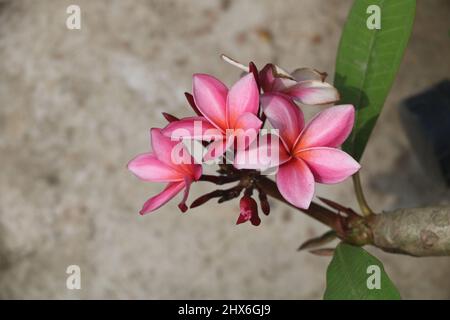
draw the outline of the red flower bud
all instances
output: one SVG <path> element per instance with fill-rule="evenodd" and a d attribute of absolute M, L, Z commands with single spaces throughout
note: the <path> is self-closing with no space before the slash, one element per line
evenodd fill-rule
<path fill-rule="evenodd" d="M 240 224 L 250 220 L 253 225 L 259 225 L 261 221 L 259 218 L 258 213 L 257 204 L 255 200 L 249 196 L 245 195 L 241 198 L 240 203 L 240 214 L 236 223 L 236 224 Z"/>

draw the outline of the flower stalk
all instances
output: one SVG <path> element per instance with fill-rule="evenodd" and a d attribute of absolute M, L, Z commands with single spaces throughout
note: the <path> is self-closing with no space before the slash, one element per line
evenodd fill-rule
<path fill-rule="evenodd" d="M 354 189 L 361 212 L 364 216 L 369 216 L 375 214 L 369 206 L 365 198 L 362 187 L 359 172 L 356 172 L 352 177 L 353 181 Z"/>

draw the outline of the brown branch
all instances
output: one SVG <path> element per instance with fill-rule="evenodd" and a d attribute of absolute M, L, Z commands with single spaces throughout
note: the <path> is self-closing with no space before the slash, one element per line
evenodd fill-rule
<path fill-rule="evenodd" d="M 265 177 L 260 177 L 256 183 L 266 194 L 281 201 L 302 212 L 335 230 L 337 235 L 343 240 L 352 244 L 361 246 L 369 244 L 391 253 L 397 253 L 420 257 L 431 256 L 450 256 L 450 206 L 417 208 L 404 208 L 378 214 L 373 214 L 368 216 L 350 215 L 344 217 L 316 203 L 312 202 L 308 209 L 300 209 L 291 205 L 283 198 L 278 189 L 275 182 Z"/>
<path fill-rule="evenodd" d="M 385 251 L 393 253 L 401 253 L 416 256 L 450 256 L 450 206 L 443 206 L 441 207 L 403 208 L 372 216 L 369 220 L 369 225 L 372 231 L 373 237 L 373 245 L 380 248 Z"/>
<path fill-rule="evenodd" d="M 294 206 L 285 200 L 279 191 L 277 187 L 275 182 L 271 180 L 266 177 L 259 177 L 255 184 L 268 195 L 281 201 L 296 209 L 301 211 L 305 213 L 309 216 L 328 226 L 334 230 L 339 234 L 343 233 L 340 217 L 334 212 L 316 203 L 312 202 L 308 209 L 301 209 Z"/>

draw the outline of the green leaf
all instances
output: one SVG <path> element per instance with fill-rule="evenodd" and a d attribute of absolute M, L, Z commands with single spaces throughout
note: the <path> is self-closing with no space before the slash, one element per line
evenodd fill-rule
<path fill-rule="evenodd" d="M 359 161 L 391 87 L 398 69 L 412 29 L 415 12 L 415 0 L 355 0 L 344 28 L 341 38 L 336 62 L 335 85 L 341 95 L 340 104 L 353 104 L 357 110 L 354 130 L 343 146 L 344 151 L 350 153 L 355 159 Z M 367 19 L 372 15 L 366 11 L 370 5 L 376 5 L 380 7 L 381 29 L 370 30 L 367 26 Z"/>
<path fill-rule="evenodd" d="M 362 248 L 349 245 L 341 242 L 336 249 L 332 260 L 327 270 L 327 287 L 324 295 L 324 299 L 329 300 L 396 300 L 401 299 L 400 294 L 386 273 L 381 262 Z"/>

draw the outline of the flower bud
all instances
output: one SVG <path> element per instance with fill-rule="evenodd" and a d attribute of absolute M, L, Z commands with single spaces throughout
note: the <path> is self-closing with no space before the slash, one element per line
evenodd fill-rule
<path fill-rule="evenodd" d="M 262 210 L 265 215 L 269 215 L 270 211 L 270 205 L 267 196 L 262 190 L 258 190 L 259 192 L 259 197 L 260 205 Z"/>
<path fill-rule="evenodd" d="M 168 113 L 164 112 L 162 112 L 162 114 L 166 120 L 170 123 L 176 121 L 180 120 L 176 117 Z"/>
<path fill-rule="evenodd" d="M 240 224 L 250 220 L 253 225 L 259 225 L 261 221 L 260 220 L 258 214 L 257 204 L 255 200 L 249 196 L 245 195 L 241 198 L 240 203 L 240 214 L 236 223 L 236 224 Z"/>

